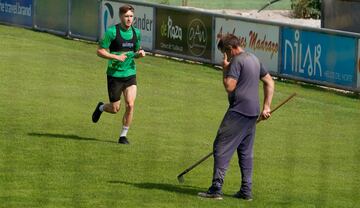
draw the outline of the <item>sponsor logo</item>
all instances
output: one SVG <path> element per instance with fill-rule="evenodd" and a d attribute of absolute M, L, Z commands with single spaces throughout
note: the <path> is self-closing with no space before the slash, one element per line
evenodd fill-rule
<path fill-rule="evenodd" d="M 272 59 L 274 55 L 278 53 L 279 48 L 279 44 L 276 42 L 269 40 L 268 40 L 266 35 L 263 36 L 263 38 L 259 38 L 258 32 L 254 31 L 251 30 L 248 37 L 237 35 L 240 41 L 240 46 L 243 48 L 247 48 L 247 47 L 251 48 L 254 52 L 258 50 L 258 51 L 262 51 L 270 53 L 270 58 Z M 235 29 L 234 27 L 232 32 L 223 33 L 223 28 L 221 27 L 219 32 L 216 34 L 217 42 L 218 43 L 220 39 L 224 36 L 228 34 L 231 34 L 236 35 L 236 27 Z M 249 44 L 247 39 L 247 38 L 249 38 Z"/>
<path fill-rule="evenodd" d="M 285 71 L 288 66 L 286 61 L 291 60 L 290 64 L 292 72 L 296 72 L 302 74 L 306 74 L 310 77 L 314 77 L 318 74 L 319 77 L 322 77 L 322 69 L 320 61 L 321 53 L 321 44 L 312 45 L 308 44 L 304 46 L 300 40 L 300 34 L 299 30 L 295 30 L 294 37 L 295 41 L 293 42 L 286 39 L 285 41 L 284 58 L 284 67 Z"/>
<path fill-rule="evenodd" d="M 272 58 L 274 54 L 278 53 L 279 44 L 270 40 L 267 40 L 266 34 L 262 39 L 258 38 L 258 33 L 253 31 L 250 31 L 249 36 L 250 36 L 250 40 L 249 47 L 255 51 L 258 50 L 268 52 L 272 53 L 271 54 L 271 58 Z"/>
<path fill-rule="evenodd" d="M 134 17 L 134 19 L 133 26 L 141 30 L 146 31 L 152 31 L 153 21 L 152 19 L 147 18 L 146 14 L 144 12 L 144 16 L 142 17 Z"/>
<path fill-rule="evenodd" d="M 29 6 L 24 6 L 20 4 L 22 2 L 17 2 L 13 4 L 6 2 L 1 2 L 1 0 L 0 1 L 0 12 L 16 15 L 26 16 L 31 17 L 32 15 L 32 7 L 31 3 Z"/>
<path fill-rule="evenodd" d="M 188 37 L 187 41 L 188 47 L 191 53 L 195 56 L 199 56 L 203 55 L 206 50 L 207 46 L 207 40 L 208 36 L 206 28 L 204 23 L 199 19 L 195 19 L 190 22 L 188 29 Z"/>
<path fill-rule="evenodd" d="M 104 30 L 105 32 L 112 22 L 114 17 L 114 11 L 112 5 L 109 3 L 105 3 L 104 5 L 105 9 L 104 8 L 103 20 Z"/>
<path fill-rule="evenodd" d="M 235 35 L 236 30 L 237 29 L 233 28 L 233 31 L 230 33 L 231 32 L 223 33 L 223 27 L 221 27 L 219 32 L 218 32 L 216 36 L 217 40 L 217 45 L 218 43 L 222 37 L 229 34 Z M 247 47 L 247 42 L 246 37 L 238 36 L 237 37 L 239 38 L 240 42 L 240 47 L 245 48 Z"/>
<path fill-rule="evenodd" d="M 182 29 L 181 27 L 177 25 L 173 25 L 173 22 L 170 16 L 168 16 L 168 20 L 167 23 L 165 23 L 163 22 L 160 29 L 161 31 L 161 36 L 166 37 L 173 40 L 182 40 Z"/>
<path fill-rule="evenodd" d="M 134 44 L 130 42 L 124 42 L 126 43 L 122 43 L 122 47 L 125 48 L 133 48 L 134 46 Z"/>

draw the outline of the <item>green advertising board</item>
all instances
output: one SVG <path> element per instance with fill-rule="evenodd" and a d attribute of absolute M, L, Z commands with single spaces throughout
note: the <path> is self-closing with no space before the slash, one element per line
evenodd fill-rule
<path fill-rule="evenodd" d="M 156 15 L 156 40 L 155 49 L 157 50 L 184 55 L 211 61 L 212 47 L 211 41 L 212 39 L 212 15 L 201 14 L 171 9 L 157 8 Z"/>

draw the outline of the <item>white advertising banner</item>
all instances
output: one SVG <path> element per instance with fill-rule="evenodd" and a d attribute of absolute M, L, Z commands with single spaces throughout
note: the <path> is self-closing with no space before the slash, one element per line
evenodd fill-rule
<path fill-rule="evenodd" d="M 358 52 L 357 67 L 357 86 L 360 91 L 360 38 L 358 41 Z"/>
<path fill-rule="evenodd" d="M 153 40 L 154 20 L 153 22 L 154 16 L 154 8 L 152 7 L 143 6 L 132 4 L 135 10 L 134 15 L 134 19 L 133 26 L 141 30 L 141 45 L 143 49 L 148 50 L 153 50 Z M 101 38 L 102 38 L 107 28 L 120 22 L 119 13 L 119 8 L 124 5 L 124 3 L 108 1 L 103 1 L 102 4 L 101 28 Z"/>
<path fill-rule="evenodd" d="M 278 62 L 279 40 L 279 33 L 280 27 L 278 26 L 266 25 L 264 24 L 247 22 L 239 20 L 231 19 L 220 18 L 216 18 L 215 23 L 215 41 L 214 39 L 215 62 L 219 64 L 221 63 L 223 56 L 221 52 L 217 48 L 217 44 L 222 35 L 229 34 L 233 34 L 239 37 L 241 41 L 241 46 L 247 51 L 254 53 L 267 68 L 272 72 L 278 72 Z"/>

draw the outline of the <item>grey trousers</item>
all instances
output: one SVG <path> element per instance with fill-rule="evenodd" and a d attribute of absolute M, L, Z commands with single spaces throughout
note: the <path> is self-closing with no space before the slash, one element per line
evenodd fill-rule
<path fill-rule="evenodd" d="M 236 112 L 227 111 L 217 133 L 213 146 L 214 150 L 214 168 L 212 184 L 212 188 L 220 191 L 224 182 L 224 178 L 231 159 L 236 149 L 237 150 L 239 167 L 241 172 L 241 185 L 240 192 L 245 196 L 251 196 L 252 186 L 253 155 L 253 147 L 257 117 L 248 117 Z"/>

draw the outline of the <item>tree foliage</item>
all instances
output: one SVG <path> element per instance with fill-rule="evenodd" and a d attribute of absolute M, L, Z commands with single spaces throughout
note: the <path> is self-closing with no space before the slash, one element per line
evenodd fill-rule
<path fill-rule="evenodd" d="M 321 15 L 321 0 L 291 0 L 291 8 L 293 11 L 293 13 L 294 17 L 299 18 L 310 18 L 319 19 Z"/>

